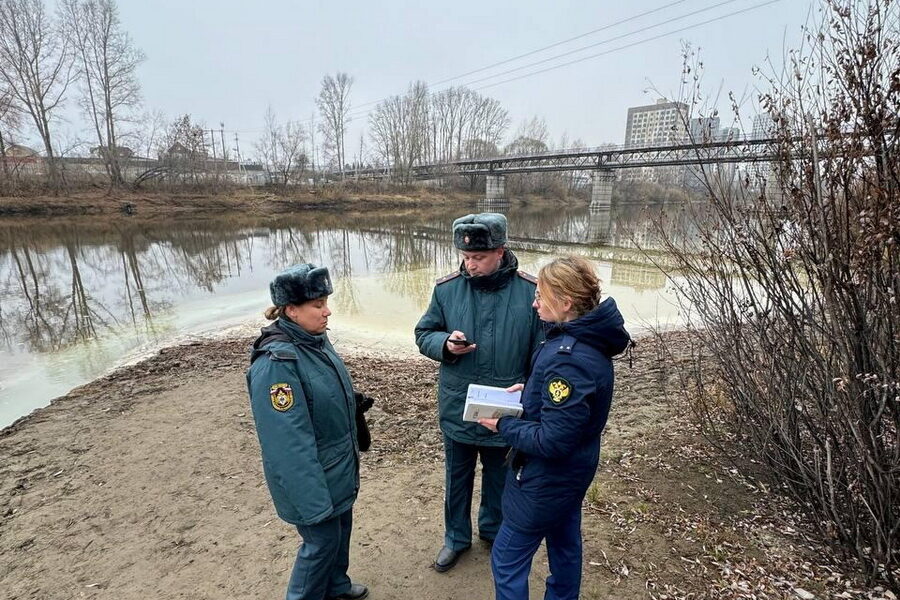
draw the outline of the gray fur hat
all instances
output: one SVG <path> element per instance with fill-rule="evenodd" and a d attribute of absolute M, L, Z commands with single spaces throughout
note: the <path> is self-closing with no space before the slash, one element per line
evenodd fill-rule
<path fill-rule="evenodd" d="M 471 251 L 495 249 L 504 246 L 507 242 L 507 220 L 504 215 L 497 213 L 480 213 L 467 215 L 456 219 L 453 223 L 453 237 L 455 247 L 460 250 Z"/>
<path fill-rule="evenodd" d="M 276 306 L 284 306 L 290 304 L 301 304 L 307 301 L 317 299 L 332 294 L 333 290 L 328 270 L 324 267 L 316 267 L 308 262 L 290 267 L 278 274 L 270 284 L 270 293 L 272 302 Z"/>

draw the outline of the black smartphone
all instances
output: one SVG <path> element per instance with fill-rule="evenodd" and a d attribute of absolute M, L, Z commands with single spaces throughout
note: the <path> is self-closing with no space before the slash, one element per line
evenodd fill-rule
<path fill-rule="evenodd" d="M 475 342 L 471 340 L 465 339 L 455 339 L 452 338 L 448 339 L 449 342 L 458 345 L 469 346 L 474 344 Z"/>

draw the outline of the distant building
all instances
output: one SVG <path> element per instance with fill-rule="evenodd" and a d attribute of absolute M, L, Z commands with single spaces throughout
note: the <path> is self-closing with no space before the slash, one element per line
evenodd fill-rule
<path fill-rule="evenodd" d="M 190 148 L 180 142 L 175 142 L 164 152 L 163 157 L 164 158 L 172 160 L 201 160 L 207 158 L 208 154 L 205 147 Z"/>
<path fill-rule="evenodd" d="M 14 159 L 33 158 L 39 158 L 39 153 L 35 150 L 27 146 L 16 144 L 9 144 L 5 146 L 5 154 L 6 158 Z"/>
<path fill-rule="evenodd" d="M 116 156 L 121 159 L 128 159 L 134 156 L 133 150 L 125 146 L 117 146 L 115 149 Z M 109 150 L 108 146 L 97 146 L 91 148 L 90 153 L 91 156 L 97 158 L 102 158 L 108 154 Z"/>
<path fill-rule="evenodd" d="M 671 145 L 685 142 L 688 138 L 687 120 L 688 106 L 680 102 L 671 102 L 665 99 L 660 99 L 654 104 L 628 108 L 625 138 L 625 148 L 635 148 Z M 681 167 L 646 167 L 637 169 L 627 169 L 623 174 L 623 179 L 650 181 L 663 184 L 679 184 L 684 181 L 685 169 Z"/>
<path fill-rule="evenodd" d="M 720 131 L 720 117 L 700 117 L 690 119 L 690 139 L 695 143 L 702 143 L 716 141 L 719 139 Z"/>
<path fill-rule="evenodd" d="M 688 108 L 686 104 L 678 102 L 671 102 L 665 99 L 660 99 L 654 104 L 628 108 L 625 138 L 625 147 L 638 147 L 660 145 L 670 145 L 683 141 L 687 136 L 686 120 Z"/>
<path fill-rule="evenodd" d="M 775 123 L 770 115 L 766 114 L 758 114 L 753 117 L 751 135 L 751 139 L 757 140 L 760 139 L 766 139 L 774 137 L 776 129 Z"/>
<path fill-rule="evenodd" d="M 718 141 L 729 141 L 738 140 L 742 139 L 743 135 L 742 131 L 738 128 L 734 127 L 724 127 L 719 130 L 717 138 Z"/>
<path fill-rule="evenodd" d="M 771 163 L 763 162 L 757 162 L 749 167 L 749 172 L 755 185 L 763 189 L 770 190 L 778 190 L 778 184 L 776 172 Z M 755 115 L 752 122 L 751 139 L 758 140 L 775 138 L 776 132 L 776 124 L 770 115 L 764 113 Z"/>

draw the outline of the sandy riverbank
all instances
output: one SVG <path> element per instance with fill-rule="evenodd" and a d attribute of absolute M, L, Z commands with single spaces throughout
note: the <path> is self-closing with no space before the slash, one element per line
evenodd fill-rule
<path fill-rule="evenodd" d="M 258 447 L 243 384 L 248 339 L 196 343 L 167 349 L 155 357 L 77 389 L 0 432 L 0 588 L 5 599 L 281 598 L 298 543 L 297 533 L 275 516 L 262 476 Z M 798 587 L 822 597 L 846 591 L 849 598 L 873 596 L 845 583 L 841 571 L 776 497 L 718 463 L 700 437 L 683 402 L 668 386 L 674 374 L 655 340 L 640 344 L 633 367 L 618 363 L 616 399 L 605 438 L 603 460 L 584 510 L 584 598 L 795 598 Z M 361 492 L 356 508 L 350 574 L 371 586 L 373 600 L 408 598 L 427 600 L 492 598 L 488 549 L 477 543 L 452 572 L 440 575 L 429 568 L 442 536 L 442 453 L 435 409 L 435 364 L 423 358 L 397 359 L 348 352 L 344 351 L 358 388 L 379 399 L 370 414 L 375 446 L 363 459 Z M 531 598 L 542 598 L 547 555 L 538 552 Z M 677 334 L 669 338 L 686 361 L 685 346 Z"/>

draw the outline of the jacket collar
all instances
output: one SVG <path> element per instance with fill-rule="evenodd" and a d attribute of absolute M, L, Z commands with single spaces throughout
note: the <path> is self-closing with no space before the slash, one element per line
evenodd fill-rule
<path fill-rule="evenodd" d="M 593 310 L 572 321 L 555 323 L 542 322 L 547 340 L 563 335 L 569 335 L 580 342 L 588 344 L 610 357 L 617 355 L 626 350 L 631 342 L 630 336 L 624 326 L 624 320 L 613 298 L 606 298 Z"/>
<path fill-rule="evenodd" d="M 279 318 L 276 323 L 279 329 L 289 336 L 292 342 L 298 345 L 304 345 L 318 347 L 322 347 L 327 340 L 327 333 L 317 334 L 311 334 L 285 316 Z"/>

